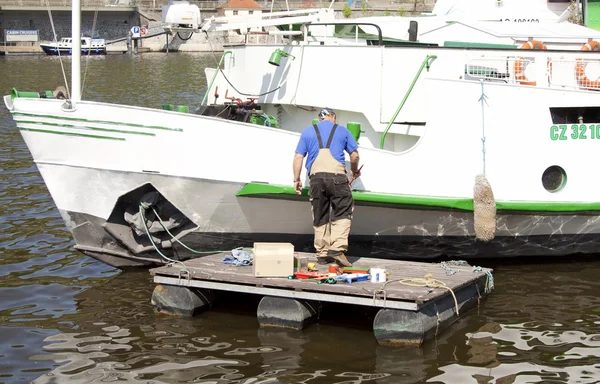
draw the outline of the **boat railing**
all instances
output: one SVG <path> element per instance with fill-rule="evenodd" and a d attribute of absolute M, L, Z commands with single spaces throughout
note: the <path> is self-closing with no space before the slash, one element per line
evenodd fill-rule
<path fill-rule="evenodd" d="M 423 70 L 427 69 L 428 72 L 432 62 L 438 57 L 435 55 L 427 55 L 423 61 L 419 69 L 415 75 L 413 80 L 406 92 L 403 98 L 395 112 L 393 116 L 389 121 L 389 122 L 381 136 L 380 145 L 380 149 L 384 149 L 385 139 L 389 130 L 395 121 L 396 118 L 402 109 L 411 93 L 413 89 Z"/>
<path fill-rule="evenodd" d="M 545 87 L 550 86 L 550 80 L 547 68 L 551 67 L 547 55 L 540 55 L 529 57 L 509 55 L 496 55 L 490 56 L 482 55 L 482 56 L 470 59 L 466 62 L 463 79 L 470 80 L 493 82 L 516 85 L 540 86 Z M 545 64 L 537 65 L 544 62 Z"/>
<path fill-rule="evenodd" d="M 600 59 L 576 58 L 550 58 L 548 66 L 550 87 L 558 87 L 566 89 L 579 89 L 596 91 L 600 91 Z"/>
<path fill-rule="evenodd" d="M 335 22 L 331 23 L 312 23 L 306 24 L 307 31 L 307 35 L 311 36 L 310 27 L 315 26 L 354 26 L 354 32 L 355 41 L 358 43 L 359 38 L 362 39 L 364 38 L 360 32 L 358 27 L 362 25 L 367 26 L 375 27 L 377 31 L 377 37 L 379 46 L 383 45 L 383 40 L 382 31 L 379 25 L 373 23 L 357 22 Z M 323 36 L 324 38 L 329 36 Z"/>
<path fill-rule="evenodd" d="M 484 56 L 467 60 L 465 66 L 463 80 L 482 80 L 510 84 L 554 88 L 569 89 L 600 90 L 600 59 L 578 58 L 572 55 L 564 56 L 557 56 L 547 54 L 538 54 L 534 57 L 512 56 Z"/>
<path fill-rule="evenodd" d="M 507 58 L 484 57 L 480 58 L 472 59 L 465 64 L 464 79 L 467 80 L 478 80 L 482 79 L 487 81 L 507 83 L 511 82 L 515 83 L 514 69 L 513 71 L 515 59 L 513 58 Z M 531 61 L 529 59 L 525 59 L 525 66 L 528 67 Z"/>

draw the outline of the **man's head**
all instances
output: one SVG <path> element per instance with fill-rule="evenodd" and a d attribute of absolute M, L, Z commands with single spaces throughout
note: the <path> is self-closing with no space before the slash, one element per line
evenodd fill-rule
<path fill-rule="evenodd" d="M 318 117 L 319 121 L 328 120 L 334 122 L 336 121 L 336 115 L 334 111 L 330 108 L 326 107 L 327 108 L 324 108 L 319 112 Z"/>

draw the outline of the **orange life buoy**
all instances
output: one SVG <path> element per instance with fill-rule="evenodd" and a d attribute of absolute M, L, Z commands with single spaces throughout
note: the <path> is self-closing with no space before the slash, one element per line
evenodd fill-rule
<path fill-rule="evenodd" d="M 580 87 L 595 90 L 600 90 L 600 77 L 593 81 L 587 78 L 585 71 L 587 64 L 582 58 L 576 60 L 575 72 L 578 83 Z M 590 41 L 581 47 L 581 51 L 600 51 L 600 43 L 596 41 Z"/>
<path fill-rule="evenodd" d="M 522 57 L 520 57 L 515 60 L 514 67 L 516 80 L 521 84 L 526 85 L 536 85 L 536 81 L 529 81 L 525 75 L 525 70 L 526 66 Z M 518 49 L 528 49 L 543 50 L 547 50 L 547 47 L 542 43 L 536 40 L 529 40 Z"/>

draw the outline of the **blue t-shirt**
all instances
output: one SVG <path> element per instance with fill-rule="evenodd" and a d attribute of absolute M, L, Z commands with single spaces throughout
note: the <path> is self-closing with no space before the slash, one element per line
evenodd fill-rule
<path fill-rule="evenodd" d="M 334 134 L 331 144 L 329 148 L 332 156 L 345 166 L 345 159 L 344 150 L 349 153 L 358 149 L 358 144 L 346 127 L 338 125 Z M 311 167 L 319 152 L 319 144 L 316 133 L 313 126 L 309 126 L 303 130 L 295 152 L 303 156 L 308 155 L 306 162 L 306 170 L 310 174 Z M 325 148 L 334 123 L 328 120 L 323 120 L 317 124 L 320 133 L 323 147 Z"/>

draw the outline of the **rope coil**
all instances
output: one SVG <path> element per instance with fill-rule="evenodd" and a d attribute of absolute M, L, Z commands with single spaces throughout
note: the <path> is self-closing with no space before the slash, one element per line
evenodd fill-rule
<path fill-rule="evenodd" d="M 414 287 L 424 287 L 438 289 L 444 289 L 448 290 L 451 294 L 453 298 L 455 306 L 456 311 L 456 315 L 459 316 L 459 309 L 457 299 L 455 294 L 453 290 L 440 280 L 434 279 L 431 274 L 427 274 L 422 278 L 406 278 L 402 279 L 390 280 L 386 282 L 379 288 L 372 292 L 365 288 L 361 287 L 364 290 L 368 292 L 373 294 L 374 299 L 375 301 L 375 296 L 382 292 L 385 292 L 385 289 L 389 284 L 396 283 Z"/>

